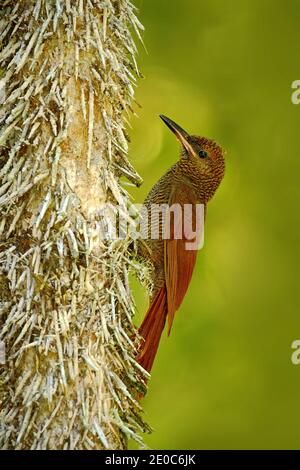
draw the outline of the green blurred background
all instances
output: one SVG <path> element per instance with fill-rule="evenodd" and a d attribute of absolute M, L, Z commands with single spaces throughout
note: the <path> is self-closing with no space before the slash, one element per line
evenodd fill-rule
<path fill-rule="evenodd" d="M 174 137 L 158 117 L 159 112 L 169 116 L 190 132 L 216 139 L 227 151 L 227 170 L 225 179 L 212 202 L 208 206 L 204 249 L 200 253 L 190 289 L 176 318 L 170 338 L 164 333 L 155 365 L 148 395 L 144 400 L 146 419 L 156 431 L 144 439 L 152 449 L 300 448 L 300 367 L 291 363 L 291 342 L 300 337 L 299 272 L 299 235 L 300 107 L 291 103 L 291 82 L 300 78 L 300 5 L 298 0 L 136 0 L 140 18 L 147 30 L 143 36 L 149 54 L 140 47 L 139 64 L 146 79 L 139 82 L 136 98 L 141 105 L 139 117 L 132 120 L 131 143 L 131 160 L 144 179 L 143 188 L 131 191 L 136 202 L 142 202 L 152 185 L 178 159 L 179 147 Z M 148 304 L 146 292 L 133 281 L 138 310 L 137 322 L 142 319 Z"/>

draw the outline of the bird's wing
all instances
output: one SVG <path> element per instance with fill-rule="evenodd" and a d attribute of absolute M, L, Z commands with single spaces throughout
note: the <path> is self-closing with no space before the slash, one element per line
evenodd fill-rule
<path fill-rule="evenodd" d="M 181 208 L 182 218 L 173 215 L 173 211 L 170 212 L 170 238 L 164 240 L 164 245 L 165 275 L 167 292 L 168 326 L 168 335 L 170 332 L 175 313 L 180 306 L 190 283 L 197 256 L 197 249 L 186 249 L 192 242 L 195 246 L 196 238 L 203 231 L 204 219 L 204 210 L 202 213 L 201 208 L 196 209 L 197 199 L 194 190 L 187 185 L 180 185 L 180 187 L 175 187 L 170 195 L 169 206 L 174 205 Z M 188 210 L 186 205 L 190 205 Z"/>

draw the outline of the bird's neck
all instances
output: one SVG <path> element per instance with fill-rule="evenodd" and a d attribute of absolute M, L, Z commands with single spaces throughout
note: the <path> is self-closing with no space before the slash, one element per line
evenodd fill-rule
<path fill-rule="evenodd" d="M 189 162 L 183 161 L 181 160 L 174 165 L 173 170 L 174 180 L 183 183 L 183 182 L 192 188 L 193 188 L 199 202 L 205 204 L 209 201 L 215 192 L 212 188 L 211 181 L 196 168 L 193 166 L 189 165 Z"/>

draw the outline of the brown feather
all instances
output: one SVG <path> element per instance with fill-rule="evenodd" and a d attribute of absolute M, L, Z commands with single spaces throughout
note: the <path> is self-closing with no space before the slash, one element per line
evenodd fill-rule
<path fill-rule="evenodd" d="M 165 286 L 158 291 L 147 312 L 144 320 L 139 329 L 139 333 L 143 338 L 140 351 L 136 360 L 144 369 L 150 372 L 154 361 L 159 344 L 160 339 L 165 323 L 167 312 L 167 303 Z"/>
<path fill-rule="evenodd" d="M 196 225 L 196 210 L 197 198 L 193 189 L 186 184 L 175 187 L 171 194 L 169 205 L 180 204 L 182 211 L 182 218 L 177 218 L 177 226 L 174 226 L 174 218 L 172 213 L 170 219 L 171 223 L 170 238 L 164 241 L 165 278 L 166 283 L 168 307 L 167 311 L 168 323 L 168 336 L 170 333 L 175 314 L 182 302 L 190 283 L 196 260 L 197 254 L 197 250 L 187 250 L 187 243 L 195 242 L 197 236 L 193 235 Z M 190 214 L 185 210 L 185 204 L 192 204 L 192 210 Z M 181 239 L 176 239 L 176 234 L 182 234 Z M 177 227 L 180 223 L 182 227 Z"/>
<path fill-rule="evenodd" d="M 186 204 L 190 204 L 193 209 L 191 213 L 192 225 L 176 219 L 181 226 L 175 226 L 171 211 L 171 220 L 170 235 L 168 239 L 162 236 L 166 227 L 156 218 L 154 222 L 151 221 L 151 229 L 159 230 L 160 238 L 151 238 L 139 245 L 139 253 L 141 257 L 148 261 L 150 260 L 153 267 L 153 275 L 154 295 L 146 316 L 139 330 L 140 334 L 143 338 L 137 360 L 146 370 L 150 371 L 157 351 L 163 328 L 168 316 L 168 335 L 170 332 L 175 314 L 182 302 L 191 280 L 197 256 L 197 250 L 187 250 L 187 242 L 192 243 L 201 234 L 194 235 L 197 213 L 196 204 L 203 204 L 205 209 L 208 202 L 213 196 L 224 176 L 225 164 L 222 148 L 212 140 L 202 137 L 190 136 L 177 125 L 166 117 L 161 118 L 177 136 L 182 143 L 181 156 L 180 160 L 169 169 L 152 188 L 145 201 L 145 205 L 150 216 L 153 205 L 169 205 L 178 204 L 182 207 Z M 176 237 L 182 228 L 183 237 Z M 200 158 L 204 151 L 205 158 Z"/>

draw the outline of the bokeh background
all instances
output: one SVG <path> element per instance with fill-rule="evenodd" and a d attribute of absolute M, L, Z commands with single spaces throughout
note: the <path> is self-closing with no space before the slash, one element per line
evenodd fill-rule
<path fill-rule="evenodd" d="M 300 367 L 291 363 L 291 341 L 300 338 L 299 272 L 300 128 L 300 107 L 291 103 L 291 82 L 300 78 L 300 5 L 298 0 L 136 0 L 140 18 L 146 29 L 143 36 L 148 54 L 140 46 L 139 61 L 145 79 L 139 81 L 136 97 L 142 108 L 137 109 L 139 117 L 131 120 L 133 128 L 130 132 L 132 161 L 144 180 L 143 188 L 130 190 L 135 202 L 142 202 L 152 185 L 178 159 L 179 147 L 174 137 L 158 117 L 159 112 L 167 115 L 191 132 L 216 139 L 226 150 L 227 171 L 223 184 L 208 207 L 204 248 L 199 254 L 195 273 L 185 301 L 177 314 L 170 339 L 164 334 L 154 367 L 148 395 L 144 401 L 147 419 L 155 431 L 144 439 L 152 449 L 300 448 Z M 142 319 L 148 304 L 146 292 L 133 280 L 133 286 L 138 309 L 137 322 Z"/>

